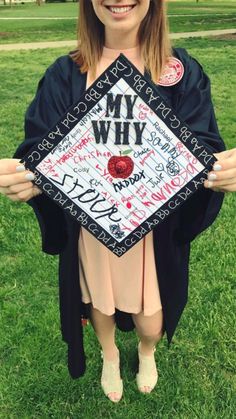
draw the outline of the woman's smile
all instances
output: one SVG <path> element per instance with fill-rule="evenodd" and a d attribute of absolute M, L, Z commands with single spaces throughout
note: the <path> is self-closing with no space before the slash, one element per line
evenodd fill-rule
<path fill-rule="evenodd" d="M 99 20 L 102 22 L 105 28 L 105 45 L 113 48 L 127 45 L 127 49 L 137 45 L 137 37 L 139 28 L 141 23 L 148 13 L 150 5 L 150 0 L 92 0 L 94 11 Z"/>
<path fill-rule="evenodd" d="M 134 9 L 136 5 L 134 4 L 131 4 L 127 5 L 117 5 L 105 6 L 114 17 L 115 18 L 122 18 L 127 15 Z"/>

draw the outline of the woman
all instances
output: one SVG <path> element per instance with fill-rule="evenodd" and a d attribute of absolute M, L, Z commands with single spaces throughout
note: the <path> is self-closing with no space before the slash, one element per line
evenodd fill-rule
<path fill-rule="evenodd" d="M 68 364 L 71 377 L 76 378 L 85 373 L 85 358 L 81 317 L 89 317 L 102 349 L 103 364 L 101 384 L 105 394 L 115 403 L 122 398 L 123 386 L 119 366 L 119 351 L 115 342 L 115 325 L 124 331 L 136 329 L 139 339 L 138 351 L 139 361 L 139 371 L 136 378 L 139 390 L 144 393 L 152 391 L 156 384 L 158 376 L 154 355 L 156 345 L 166 331 L 169 345 L 187 301 L 189 244 L 194 238 L 214 221 L 221 207 L 224 192 L 236 190 L 236 150 L 224 151 L 224 145 L 218 131 L 211 101 L 209 80 L 198 63 L 182 49 L 171 50 L 168 36 L 164 0 L 80 0 L 79 35 L 80 47 L 69 56 L 59 58 L 46 72 L 39 84 L 37 94 L 26 114 L 26 139 L 18 148 L 13 159 L 0 160 L 0 191 L 14 201 L 27 201 L 35 211 L 41 230 L 43 252 L 60 255 L 59 271 L 61 324 L 63 339 L 68 343 Z M 182 118 L 211 150 L 218 159 L 203 188 L 199 191 L 157 228 L 142 240 L 121 258 L 117 258 L 77 223 L 69 217 L 32 183 L 33 175 L 18 164 L 19 160 L 55 123 L 117 56 L 122 52 L 141 72 L 148 71 L 153 81 L 157 84 L 170 57 L 173 56 L 182 61 L 184 72 L 182 79 L 172 86 L 158 86 L 160 92 Z M 145 269 L 143 273 L 143 254 L 146 260 Z M 139 285 L 144 278 L 144 291 Z"/>

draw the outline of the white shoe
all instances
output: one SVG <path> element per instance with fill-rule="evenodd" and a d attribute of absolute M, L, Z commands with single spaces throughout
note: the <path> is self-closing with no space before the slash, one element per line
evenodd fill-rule
<path fill-rule="evenodd" d="M 153 348 L 153 354 L 149 356 L 147 355 L 143 355 L 140 351 L 140 343 L 142 342 L 139 342 L 138 347 L 139 367 L 139 371 L 136 375 L 136 380 L 138 387 L 139 391 L 143 393 L 150 393 L 154 388 L 156 384 L 158 379 L 158 375 L 154 354 L 157 348 Z"/>
<path fill-rule="evenodd" d="M 113 361 L 114 360 L 110 361 L 105 359 L 102 350 L 101 352 L 101 356 L 103 359 L 103 364 L 101 380 L 101 385 L 105 394 L 110 400 L 114 402 L 118 402 L 121 398 L 123 393 L 123 382 L 121 378 L 120 377 L 120 369 L 119 365 L 120 363 L 119 354 L 119 350 L 118 353 L 117 360 Z"/>

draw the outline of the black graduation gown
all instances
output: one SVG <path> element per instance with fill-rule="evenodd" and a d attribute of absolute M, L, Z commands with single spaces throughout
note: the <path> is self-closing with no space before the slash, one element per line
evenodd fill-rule
<path fill-rule="evenodd" d="M 154 230 L 153 241 L 164 320 L 164 326 L 169 346 L 187 301 L 188 295 L 188 266 L 191 241 L 214 221 L 221 207 L 224 194 L 202 188 Z M 86 364 L 83 341 L 83 328 L 81 324 L 81 315 L 88 316 L 87 306 L 81 301 L 81 292 L 79 280 L 78 259 L 78 244 L 80 225 L 67 215 L 53 202 L 43 194 L 27 202 L 34 210 L 40 226 L 42 239 L 42 250 L 50 255 L 59 254 L 59 278 L 60 310 L 62 337 L 68 345 L 68 367 L 72 378 L 77 378 L 85 374 Z M 46 71 L 44 77 L 40 80 L 36 96 L 26 112 L 25 125 L 25 141 L 18 147 L 13 158 L 22 158 L 31 147 L 44 136 L 66 110 L 77 100 L 84 91 L 86 84 L 86 74 L 82 75 L 78 67 L 69 56 L 64 56 L 57 59 Z M 179 83 L 171 87 L 158 87 L 160 92 L 169 103 L 202 141 L 209 147 L 212 152 L 219 152 L 225 149 L 224 144 L 219 134 L 211 99 L 210 82 L 199 63 L 194 59 L 183 49 L 174 49 L 174 55 L 182 61 L 185 69 L 184 77 Z M 115 320 L 118 328 L 123 331 L 130 331 L 135 327 L 130 313 L 125 313 L 116 309 Z"/>

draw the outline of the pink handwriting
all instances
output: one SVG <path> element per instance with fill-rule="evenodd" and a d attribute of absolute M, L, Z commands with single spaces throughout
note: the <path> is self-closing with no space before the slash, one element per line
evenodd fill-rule
<path fill-rule="evenodd" d="M 47 160 L 43 160 L 40 165 L 40 170 L 51 174 L 52 176 L 57 177 L 59 176 L 54 167 L 54 165 L 51 159 L 49 157 Z"/>
<path fill-rule="evenodd" d="M 115 204 L 116 208 L 117 207 L 121 204 L 113 198 L 109 192 L 105 191 L 101 191 L 101 195 L 103 195 L 107 201 L 108 201 L 112 204 Z"/>
<path fill-rule="evenodd" d="M 153 111 L 146 105 L 141 103 L 140 105 L 139 103 L 139 108 L 138 106 L 140 112 L 139 113 L 139 119 L 141 120 L 145 120 L 148 116 L 148 114 L 152 115 L 153 113 Z"/>
<path fill-rule="evenodd" d="M 75 165 L 76 164 L 86 161 L 90 159 L 96 159 L 99 157 L 103 157 L 110 158 L 112 155 L 112 153 L 107 151 L 102 152 L 102 153 L 97 150 L 94 150 L 92 151 L 86 155 L 80 155 L 74 156 L 73 162 L 74 161 Z"/>
<path fill-rule="evenodd" d="M 145 189 L 144 185 L 140 185 L 137 189 L 136 192 L 138 196 L 142 199 L 144 199 L 147 195 L 147 190 L 143 190 Z"/>
<path fill-rule="evenodd" d="M 178 150 L 179 154 L 180 154 L 193 164 L 197 164 L 198 161 L 196 157 L 189 152 L 181 141 L 179 141 L 176 145 L 176 149 Z"/>
<path fill-rule="evenodd" d="M 134 227 L 138 227 L 141 223 L 142 221 L 146 216 L 146 211 L 142 210 L 135 210 L 131 212 L 130 216 L 134 218 L 129 219 L 129 221 Z"/>
<path fill-rule="evenodd" d="M 155 155 L 155 151 L 153 150 L 152 150 L 148 152 L 140 162 L 141 165 L 143 166 L 145 162 L 151 155 Z"/>
<path fill-rule="evenodd" d="M 81 139 L 81 141 L 72 147 L 70 148 L 69 152 L 66 153 L 61 156 L 60 159 L 55 163 L 61 164 L 65 163 L 65 162 L 76 154 L 78 150 L 80 151 L 91 141 L 95 139 L 89 134 L 88 135 L 88 136 Z"/>
<path fill-rule="evenodd" d="M 101 175 L 101 176 L 105 178 L 108 182 L 113 183 L 113 179 L 110 175 L 110 174 L 106 168 L 101 168 L 99 164 L 97 164 L 96 166 L 96 170 L 97 169 L 102 172 Z"/>
<path fill-rule="evenodd" d="M 158 191 L 151 194 L 151 198 L 156 201 L 165 201 L 168 199 L 168 195 L 173 195 L 173 191 L 175 193 L 177 188 L 178 190 L 182 187 L 190 180 L 194 176 L 192 176 L 195 172 L 198 173 L 198 170 L 194 167 L 192 163 L 188 163 L 186 167 L 186 169 L 184 169 L 175 177 L 168 183 L 168 182 L 163 185 Z"/>

